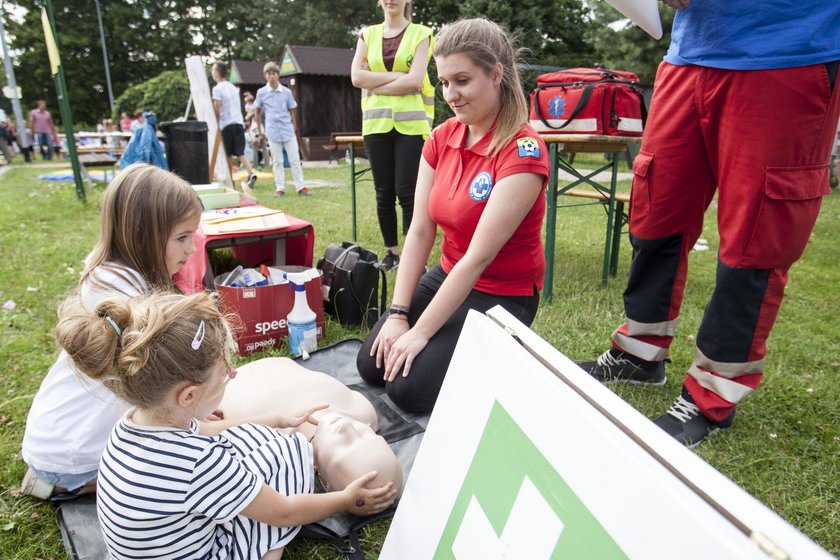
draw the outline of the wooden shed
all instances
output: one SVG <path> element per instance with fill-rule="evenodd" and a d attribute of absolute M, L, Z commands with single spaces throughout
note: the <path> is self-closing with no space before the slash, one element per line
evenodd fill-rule
<path fill-rule="evenodd" d="M 331 154 L 322 146 L 329 143 L 332 132 L 361 132 L 361 91 L 352 85 L 350 77 L 350 68 L 355 49 L 286 45 L 280 63 L 280 78 L 292 90 L 298 104 L 297 115 L 297 127 L 302 155 L 305 160 L 327 160 Z"/>
<path fill-rule="evenodd" d="M 229 81 L 240 88 L 240 93 L 243 94 L 247 91 L 255 96 L 257 90 L 267 84 L 263 74 L 263 67 L 267 62 L 235 60 L 231 63 L 229 75 Z"/>
<path fill-rule="evenodd" d="M 325 160 L 336 155 L 322 147 L 329 143 L 331 134 L 337 132 L 359 133 L 361 129 L 361 92 L 351 84 L 350 67 L 354 53 L 354 49 L 286 45 L 278 64 L 281 69 L 280 82 L 291 89 L 299 106 L 293 114 L 302 158 L 306 160 Z M 253 94 L 266 84 L 262 71 L 266 62 L 235 60 L 231 62 L 230 81 L 240 87 L 241 93 L 249 91 Z"/>

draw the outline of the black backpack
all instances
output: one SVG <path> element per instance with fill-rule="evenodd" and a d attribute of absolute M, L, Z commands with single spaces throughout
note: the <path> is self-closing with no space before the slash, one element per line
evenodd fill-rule
<path fill-rule="evenodd" d="M 341 324 L 371 328 L 385 310 L 387 295 L 387 279 L 376 254 L 350 242 L 344 242 L 340 245 L 330 244 L 316 266 L 323 272 L 322 283 L 324 294 L 324 310 L 337 317 Z M 379 295 L 379 281 L 381 277 L 382 291 Z"/>

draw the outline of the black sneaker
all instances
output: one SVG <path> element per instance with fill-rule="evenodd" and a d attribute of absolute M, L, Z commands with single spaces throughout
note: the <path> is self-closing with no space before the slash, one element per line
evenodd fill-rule
<path fill-rule="evenodd" d="M 393 253 L 391 250 L 387 250 L 386 254 L 381 263 L 380 268 L 381 268 L 387 271 L 398 267 L 400 258 L 398 254 Z"/>
<path fill-rule="evenodd" d="M 654 420 L 654 423 L 676 439 L 690 448 L 696 447 L 707 437 L 723 429 L 731 427 L 734 421 L 735 411 L 719 422 L 711 421 L 703 415 L 684 386 L 681 394 L 670 408 L 662 415 Z"/>
<path fill-rule="evenodd" d="M 637 357 L 613 348 L 611 348 L 594 361 L 578 363 L 581 368 L 602 383 L 607 384 L 618 382 L 659 386 L 664 385 L 667 379 L 664 368 L 664 361 L 651 362 L 643 360 Z"/>
<path fill-rule="evenodd" d="M 252 188 L 257 179 L 257 175 L 255 173 L 251 173 L 246 182 L 247 187 Z"/>

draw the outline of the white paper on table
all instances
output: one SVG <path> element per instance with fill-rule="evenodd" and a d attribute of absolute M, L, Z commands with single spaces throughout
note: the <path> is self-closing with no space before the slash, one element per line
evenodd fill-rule
<path fill-rule="evenodd" d="M 625 16 L 629 18 L 641 28 L 655 39 L 661 39 L 663 34 L 660 16 L 658 9 L 658 0 L 605 0 L 611 5 Z"/>

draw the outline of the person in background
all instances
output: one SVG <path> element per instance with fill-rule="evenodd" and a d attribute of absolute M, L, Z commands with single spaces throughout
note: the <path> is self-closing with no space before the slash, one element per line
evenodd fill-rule
<path fill-rule="evenodd" d="M 254 104 L 258 138 L 263 135 L 263 119 L 265 127 L 265 136 L 269 143 L 275 179 L 275 196 L 283 196 L 286 192 L 285 186 L 284 149 L 290 163 L 292 179 L 298 194 L 302 196 L 311 196 L 312 192 L 305 186 L 300 158 L 298 142 L 296 136 L 291 111 L 296 108 L 297 104 L 291 91 L 279 82 L 279 68 L 276 63 L 270 62 L 264 65 L 263 73 L 267 81 L 266 85 L 258 90 Z"/>
<path fill-rule="evenodd" d="M 28 125 L 37 140 L 42 158 L 47 161 L 52 159 L 52 140 L 56 133 L 50 112 L 46 108 L 46 102 L 43 100 L 38 100 L 35 107 L 29 112 L 28 119 Z"/>
<path fill-rule="evenodd" d="M 104 119 L 103 123 L 105 127 L 105 131 L 107 135 L 104 140 L 103 144 L 110 148 L 114 148 L 120 146 L 120 137 L 118 136 L 117 125 L 113 123 L 112 119 Z"/>
<path fill-rule="evenodd" d="M 11 164 L 14 154 L 14 150 L 12 144 L 15 140 L 15 135 L 13 126 L 6 113 L 3 109 L 0 109 L 0 151 L 2 151 L 6 164 Z"/>
<path fill-rule="evenodd" d="M 379 319 L 357 355 L 357 368 L 366 382 L 383 387 L 393 402 L 408 412 L 428 412 L 433 408 L 468 311 L 485 311 L 499 304 L 528 326 L 536 316 L 545 268 L 541 231 L 545 205 L 545 189 L 549 175 L 549 159 L 545 143 L 528 123 L 528 104 L 521 87 L 512 40 L 499 26 L 485 19 L 468 19 L 444 26 L 438 36 L 434 54 L 445 100 L 456 115 L 433 130 L 424 145 L 415 194 L 414 213 L 399 267 L 391 309 Z M 441 263 L 428 272 L 424 271 L 439 228 L 443 231 Z"/>
<path fill-rule="evenodd" d="M 579 365 L 601 382 L 626 382 L 659 385 L 666 383 L 664 364 L 675 335 L 688 270 L 688 255 L 702 231 L 704 215 L 716 194 L 720 245 L 715 288 L 697 333 L 695 354 L 674 405 L 653 421 L 677 440 L 693 448 L 711 434 L 733 425 L 736 407 L 759 386 L 764 372 L 767 340 L 780 309 L 789 269 L 803 254 L 828 187 L 829 155 L 840 112 L 840 4 L 835 0 L 814 0 L 806 6 L 781 0 L 705 1 L 663 0 L 677 10 L 670 47 L 658 70 L 651 107 L 640 150 L 635 160 L 629 231 L 634 254 L 624 295 L 625 322 L 612 334 L 612 347 L 596 359 Z"/>
<path fill-rule="evenodd" d="M 252 159 L 258 169 L 262 170 L 270 165 L 271 159 L 267 142 L 264 136 L 258 135 L 256 119 L 256 108 L 254 104 L 255 99 L 252 93 L 246 91 L 243 95 L 246 110 L 245 119 L 246 140 L 251 149 Z"/>
<path fill-rule="evenodd" d="M 362 89 L 362 131 L 374 181 L 378 220 L 386 251 L 382 264 L 386 270 L 398 266 L 400 253 L 395 204 L 397 199 L 402 209 L 402 226 L 403 236 L 408 231 L 413 213 L 414 195 L 423 142 L 430 132 L 434 116 L 434 90 L 429 79 L 427 69 L 434 42 L 432 28 L 410 22 L 412 4 L 410 0 L 381 0 L 377 3 L 384 11 L 385 19 L 383 23 L 367 27 L 360 34 L 351 68 L 351 77 L 353 85 Z"/>
<path fill-rule="evenodd" d="M 132 124 L 132 120 L 127 112 L 122 112 L 120 118 L 119 122 L 120 132 L 133 132 L 131 128 Z"/>
<path fill-rule="evenodd" d="M 52 146 L 52 150 L 54 155 L 56 159 L 61 159 L 61 155 L 63 148 L 63 144 L 60 138 L 56 132 L 51 138 Z"/>
<path fill-rule="evenodd" d="M 222 62 L 215 62 L 212 68 L 212 76 L 216 84 L 213 88 L 211 97 L 221 133 L 224 147 L 228 157 L 229 165 L 233 165 L 236 159 L 248 171 L 248 177 L 243 184 L 249 191 L 258 178 L 252 168 L 251 163 L 245 155 L 245 144 L 244 121 L 240 101 L 239 88 L 228 80 L 228 66 Z"/>
<path fill-rule="evenodd" d="M 145 122 L 144 110 L 138 108 L 134 113 L 134 117 L 130 124 L 129 131 L 134 134 L 138 129 L 142 128 L 142 127 Z"/>

